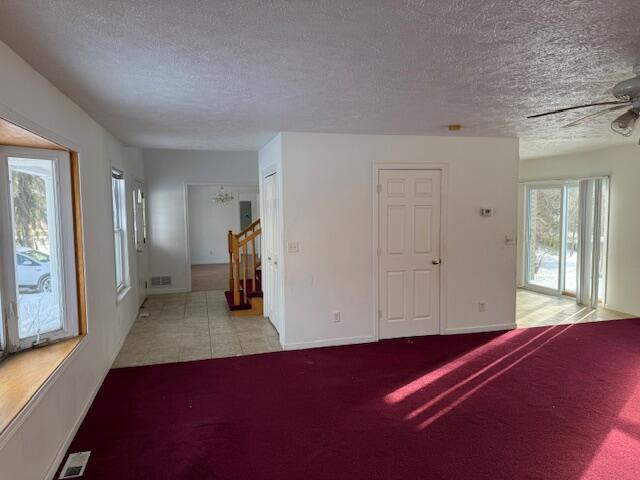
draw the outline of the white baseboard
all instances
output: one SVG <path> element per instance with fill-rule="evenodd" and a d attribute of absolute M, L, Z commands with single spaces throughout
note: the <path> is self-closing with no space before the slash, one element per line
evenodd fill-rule
<path fill-rule="evenodd" d="M 45 476 L 45 480 L 52 480 L 56 474 L 57 470 L 64 459 L 66 452 L 75 436 L 96 396 L 103 383 L 106 376 L 111 368 L 107 368 L 101 377 L 99 381 L 84 405 L 77 420 L 58 451 Z"/>
<path fill-rule="evenodd" d="M 87 413 L 112 366 L 124 343 L 133 324 L 137 318 L 137 315 L 130 323 L 125 333 L 119 341 L 119 346 L 112 355 L 108 368 L 102 373 L 100 380 L 81 409 L 80 415 L 58 451 L 45 476 L 45 480 L 52 480 L 60 465 L 64 459 L 66 452 L 85 418 Z"/>
<path fill-rule="evenodd" d="M 508 323 L 504 324 L 497 324 L 487 325 L 468 327 L 464 327 L 446 328 L 444 334 L 449 335 L 453 334 L 474 333 L 496 331 L 511 330 L 517 328 L 516 323 Z"/>
<path fill-rule="evenodd" d="M 152 287 L 147 290 L 147 295 L 171 294 L 176 293 L 188 293 L 189 289 L 183 287 L 181 288 L 156 288 Z"/>
<path fill-rule="evenodd" d="M 287 343 L 283 345 L 283 350 L 295 350 L 313 348 L 335 346 L 341 346 L 354 344 L 369 343 L 379 341 L 375 336 L 356 336 L 354 337 L 344 337 L 311 341 L 307 342 Z"/>

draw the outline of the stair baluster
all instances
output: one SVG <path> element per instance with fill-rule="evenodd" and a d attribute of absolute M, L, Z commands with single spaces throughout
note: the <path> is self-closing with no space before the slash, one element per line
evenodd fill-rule
<path fill-rule="evenodd" d="M 256 250 L 256 238 L 261 235 L 260 218 L 239 233 L 235 234 L 231 231 L 228 231 L 229 266 L 229 296 L 230 308 L 250 308 L 246 306 L 252 302 L 250 298 L 257 295 L 261 296 L 257 271 L 261 264 L 261 260 L 259 254 Z M 249 243 L 251 243 L 251 259 L 249 259 Z"/>

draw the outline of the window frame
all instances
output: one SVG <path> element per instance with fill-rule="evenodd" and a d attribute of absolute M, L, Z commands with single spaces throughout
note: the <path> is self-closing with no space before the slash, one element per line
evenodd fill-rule
<path fill-rule="evenodd" d="M 115 276 L 114 281 L 117 301 L 123 298 L 130 286 L 128 249 L 127 232 L 127 219 L 126 183 L 124 171 L 112 165 L 110 171 L 110 182 L 112 201 L 112 225 L 114 244 L 114 269 Z M 116 238 L 119 238 L 120 248 L 120 255 L 118 255 L 118 247 Z M 120 265 L 121 279 L 118 278 L 118 262 Z M 114 181 L 117 182 L 114 186 Z"/>
<path fill-rule="evenodd" d="M 67 151 L 20 147 L 0 146 L 0 208 L 4 221 L 0 220 L 0 238 L 3 245 L 0 249 L 0 261 L 3 266 L 0 276 L 0 293 L 2 300 L 0 347 L 0 356 L 78 336 L 80 328 L 79 319 L 79 296 L 77 280 L 76 235 L 74 215 L 74 194 L 73 190 L 71 156 Z M 17 272 L 13 218 L 9 172 L 9 158 L 44 160 L 52 161 L 53 171 L 52 178 L 58 242 L 59 242 L 61 297 L 61 327 L 57 330 L 19 339 L 18 295 L 20 295 L 16 280 Z"/>

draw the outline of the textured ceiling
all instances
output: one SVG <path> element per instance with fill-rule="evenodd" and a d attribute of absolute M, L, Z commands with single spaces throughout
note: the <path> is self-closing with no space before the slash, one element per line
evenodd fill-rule
<path fill-rule="evenodd" d="M 0 38 L 126 144 L 144 147 L 210 149 L 258 149 L 277 131 L 448 135 L 445 125 L 458 122 L 466 126 L 459 135 L 520 137 L 522 157 L 539 156 L 637 141 L 616 136 L 608 129 L 609 116 L 575 129 L 559 129 L 560 125 L 577 117 L 578 113 L 527 121 L 525 115 L 568 105 L 608 99 L 613 83 L 629 77 L 633 64 L 640 61 L 640 3 L 636 0 L 524 0 L 520 1 L 336 0 L 262 1 L 230 0 L 208 1 L 0 0 Z"/>

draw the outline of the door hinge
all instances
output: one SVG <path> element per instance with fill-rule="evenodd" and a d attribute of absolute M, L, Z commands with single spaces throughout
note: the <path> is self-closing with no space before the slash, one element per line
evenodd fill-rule
<path fill-rule="evenodd" d="M 378 312 L 378 318 L 381 319 L 382 317 L 382 310 L 379 309 Z"/>
<path fill-rule="evenodd" d="M 377 184 L 377 193 L 382 193 L 383 189 L 382 184 Z"/>
<path fill-rule="evenodd" d="M 382 250 L 379 246 L 377 249 L 377 255 L 378 257 L 382 256 Z"/>

